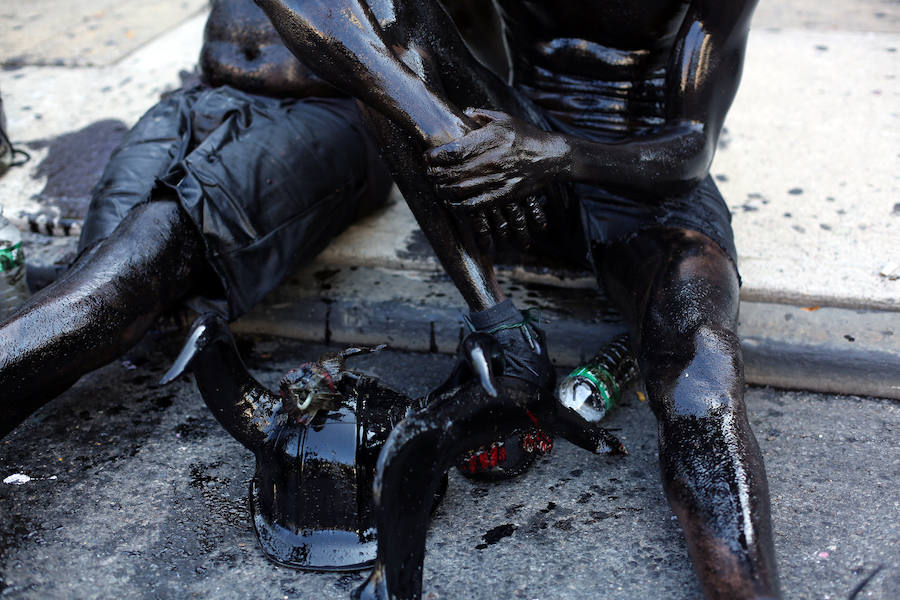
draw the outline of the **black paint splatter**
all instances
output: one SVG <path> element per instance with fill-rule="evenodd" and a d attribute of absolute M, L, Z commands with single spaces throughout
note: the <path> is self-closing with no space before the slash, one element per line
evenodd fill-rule
<path fill-rule="evenodd" d="M 481 536 L 484 543 L 476 545 L 476 549 L 484 549 L 496 543 L 502 539 L 510 536 L 516 531 L 517 527 L 516 525 L 509 523 L 492 528 Z"/>
<path fill-rule="evenodd" d="M 34 174 L 35 178 L 47 177 L 44 189 L 36 196 L 39 202 L 56 206 L 62 211 L 61 217 L 68 219 L 82 219 L 86 211 L 92 188 L 99 179 L 112 153 L 128 131 L 128 127 L 121 121 L 108 119 L 95 122 L 80 130 L 64 134 L 52 139 L 30 142 L 27 147 L 35 149 L 48 148 L 48 154 L 38 166 Z"/>
<path fill-rule="evenodd" d="M 553 525 L 554 528 L 564 531 L 570 531 L 574 529 L 572 517 L 567 519 L 563 519 L 555 522 Z"/>

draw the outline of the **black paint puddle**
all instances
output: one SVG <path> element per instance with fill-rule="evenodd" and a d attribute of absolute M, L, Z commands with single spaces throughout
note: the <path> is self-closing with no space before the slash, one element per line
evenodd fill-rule
<path fill-rule="evenodd" d="M 491 529 L 481 536 L 484 543 L 476 545 L 476 549 L 486 549 L 487 547 L 496 543 L 502 539 L 510 536 L 516 531 L 517 526 L 513 524 L 504 524 Z"/>
<path fill-rule="evenodd" d="M 340 269 L 326 269 L 328 268 L 319 270 L 314 273 L 314 276 L 319 285 L 320 290 L 325 291 L 329 290 L 333 287 L 330 282 L 340 271 Z"/>
<path fill-rule="evenodd" d="M 598 520 L 602 520 L 615 517 L 617 516 L 613 514 L 603 511 L 590 511 L 590 515 L 593 519 Z"/>
<path fill-rule="evenodd" d="M 167 395 L 151 398 L 150 401 L 153 406 L 153 410 L 160 412 L 165 410 L 174 404 L 175 394 L 167 394 Z"/>
<path fill-rule="evenodd" d="M 206 422 L 202 419 L 190 416 L 185 422 L 178 425 L 175 428 L 176 437 L 183 440 L 190 440 L 194 441 L 207 437 L 208 433 L 206 429 Z"/>
<path fill-rule="evenodd" d="M 314 272 L 314 276 L 317 281 L 321 284 L 327 282 L 340 272 L 340 269 L 331 269 L 325 268 Z"/>
<path fill-rule="evenodd" d="M 486 488 L 475 488 L 470 491 L 472 497 L 477 499 L 478 498 L 484 498 L 489 494 L 489 490 Z"/>
<path fill-rule="evenodd" d="M 92 189 L 100 177 L 112 153 L 129 129 L 122 121 L 107 119 L 93 123 L 82 129 L 47 140 L 41 140 L 29 143 L 28 147 L 34 149 L 48 148 L 48 154 L 38 166 L 34 175 L 36 179 L 47 177 L 44 188 L 38 196 L 38 202 L 59 207 L 62 219 L 82 219 L 86 211 Z"/>
<path fill-rule="evenodd" d="M 416 229 L 409 235 L 405 241 L 405 248 L 395 251 L 398 258 L 409 260 L 421 260 L 436 259 L 433 251 L 425 235 L 420 229 Z"/>

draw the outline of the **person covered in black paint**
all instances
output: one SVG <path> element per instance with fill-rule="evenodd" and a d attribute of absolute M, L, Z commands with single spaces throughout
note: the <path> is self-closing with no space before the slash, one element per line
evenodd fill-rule
<path fill-rule="evenodd" d="M 105 364 L 136 344 L 160 314 L 183 302 L 202 310 L 213 310 L 231 320 L 246 312 L 304 259 L 312 257 L 346 226 L 384 202 L 391 185 L 390 176 L 361 120 L 355 101 L 316 77 L 286 49 L 265 14 L 249 0 L 213 0 L 200 58 L 203 84 L 169 94 L 143 116 L 116 149 L 94 191 L 79 243 L 80 254 L 60 279 L 34 295 L 0 325 L 0 438 L 9 432 L 37 408 L 73 384 L 81 375 Z"/>
<path fill-rule="evenodd" d="M 366 103 L 368 124 L 376 131 L 395 178 L 426 236 L 468 305 L 473 330 L 491 334 L 504 349 L 504 375 L 526 382 L 538 393 L 550 394 L 555 377 L 541 332 L 507 300 L 494 275 L 492 249 L 510 239 L 591 267 L 629 324 L 652 408 L 658 420 L 660 465 L 666 495 L 682 527 L 705 596 L 718 599 L 779 598 L 766 476 L 760 452 L 748 423 L 743 396 L 743 365 L 737 333 L 739 279 L 729 211 L 708 173 L 725 116 L 737 89 L 755 0 L 497 0 L 511 59 L 510 80 L 502 80 L 472 56 L 447 13 L 433 0 L 258 0 L 291 49 L 324 79 Z M 398 583 L 390 578 L 421 578 L 421 556 L 395 556 L 380 548 L 379 559 L 397 562 L 393 569 L 380 569 L 361 591 L 362 597 L 418 597 L 416 582 Z"/>

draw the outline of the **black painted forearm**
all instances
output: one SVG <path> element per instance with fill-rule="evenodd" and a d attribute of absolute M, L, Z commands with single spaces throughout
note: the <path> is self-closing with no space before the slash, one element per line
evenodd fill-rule
<path fill-rule="evenodd" d="M 629 187 L 649 192 L 665 192 L 694 184 L 706 177 L 714 155 L 721 128 L 739 85 L 751 17 L 757 0 L 722 2 L 718 0 L 693 0 L 675 39 L 667 69 L 665 96 L 666 123 L 657 130 L 642 132 L 616 143 L 599 143 L 577 138 L 563 138 L 569 147 L 566 160 L 560 164 L 559 177 L 576 181 Z"/>
<path fill-rule="evenodd" d="M 617 143 L 600 143 L 562 135 L 562 140 L 567 146 L 566 156 L 560 163 L 558 177 L 566 180 L 631 188 L 652 193 L 674 191 L 697 183 L 706 177 L 713 157 L 715 145 L 707 142 L 708 137 L 701 124 L 685 124 L 668 127 L 656 134 L 642 136 Z"/>

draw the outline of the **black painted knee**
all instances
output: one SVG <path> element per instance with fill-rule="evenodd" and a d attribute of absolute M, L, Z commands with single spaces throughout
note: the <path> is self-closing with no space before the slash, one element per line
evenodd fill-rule
<path fill-rule="evenodd" d="M 740 345 L 736 333 L 730 329 L 705 324 L 699 326 L 690 334 L 668 343 L 656 343 L 651 339 L 645 338 L 641 354 L 642 369 L 645 374 L 648 393 L 654 412 L 664 421 L 681 417 L 714 418 L 727 414 L 732 414 L 742 406 L 743 378 L 743 369 Z"/>

